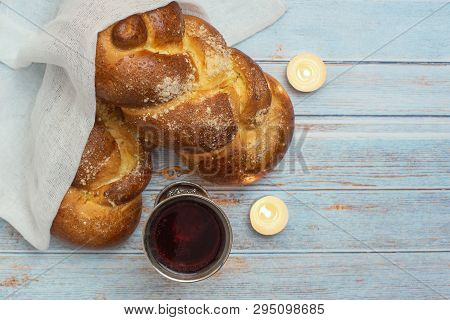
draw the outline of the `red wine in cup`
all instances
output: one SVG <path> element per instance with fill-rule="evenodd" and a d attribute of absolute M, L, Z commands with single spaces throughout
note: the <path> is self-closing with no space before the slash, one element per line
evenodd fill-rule
<path fill-rule="evenodd" d="M 193 200 L 182 200 L 168 204 L 159 212 L 150 230 L 149 243 L 149 247 L 157 261 L 170 270 L 182 273 L 196 273 L 213 263 L 219 256 L 224 245 L 224 232 L 223 227 L 213 209 L 202 203 L 197 202 Z"/>

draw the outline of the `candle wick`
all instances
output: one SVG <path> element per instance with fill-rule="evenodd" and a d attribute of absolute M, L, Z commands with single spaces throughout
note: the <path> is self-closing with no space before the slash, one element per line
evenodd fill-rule
<path fill-rule="evenodd" d="M 263 213 L 266 218 L 271 218 L 272 216 L 272 211 L 271 211 L 264 206 L 261 207 L 261 212 Z"/>

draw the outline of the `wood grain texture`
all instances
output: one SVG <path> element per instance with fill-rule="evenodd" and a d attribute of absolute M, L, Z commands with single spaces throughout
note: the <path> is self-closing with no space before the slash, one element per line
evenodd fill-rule
<path fill-rule="evenodd" d="M 450 5 L 435 13 L 443 5 L 444 1 L 362 0 L 288 0 L 289 10 L 279 22 L 239 45 L 240 49 L 259 61 L 263 69 L 277 78 L 285 85 L 295 105 L 297 131 L 293 145 L 282 164 L 265 179 L 250 187 L 213 186 L 174 167 L 180 163 L 162 150 L 154 154 L 155 176 L 144 194 L 145 208 L 139 228 L 129 240 L 118 247 L 100 251 L 77 250 L 54 239 L 48 252 L 38 253 L 6 222 L 0 221 L 0 299 L 20 288 L 12 299 L 202 299 L 206 298 L 341 299 L 440 299 L 450 297 L 450 158 L 450 41 L 448 34 L 450 23 Z M 158 189 L 181 178 L 203 184 L 231 218 L 235 239 L 232 255 L 224 269 L 210 280 L 194 284 L 178 284 L 165 280 L 153 270 L 142 253 L 141 232 L 145 220 L 150 213 Z M 287 61 L 301 51 L 312 51 L 328 61 L 328 84 L 319 91 L 311 94 L 296 93 L 286 82 L 285 71 Z M 290 221 L 286 230 L 277 236 L 268 238 L 260 236 L 249 227 L 248 210 L 253 201 L 267 194 L 279 196 L 286 201 L 290 210 Z M 30 90 L 37 91 L 44 70 L 43 65 L 20 71 L 30 82 Z M 0 89 L 4 105 L 15 98 L 9 96 L 7 88 Z M 0 65 L 1 74 L 8 77 L 12 72 Z M 46 18 L 38 13 L 36 22 Z"/>
<path fill-rule="evenodd" d="M 450 116 L 450 100 L 448 96 L 448 88 L 450 88 L 450 65 L 391 64 L 363 64 L 359 65 L 347 64 L 327 64 L 328 82 L 325 87 L 318 91 L 307 94 L 296 91 L 288 83 L 286 77 L 286 69 L 287 63 L 272 63 L 264 62 L 259 65 L 267 72 L 279 80 L 287 90 L 295 107 L 295 114 L 299 116 L 438 116 Z M 12 90 L 19 82 L 22 86 L 24 82 L 28 84 L 28 91 L 36 93 L 40 85 L 45 69 L 42 65 L 34 65 L 30 68 L 18 71 L 21 77 L 16 76 L 7 87 L 0 88 L 0 102 L 6 105 L 14 99 L 21 99 L 24 97 L 11 97 Z M 0 64 L 0 75 L 9 79 L 14 72 L 5 66 Z"/>
<path fill-rule="evenodd" d="M 349 0 L 338 1 L 330 0 L 286 0 L 289 8 L 287 12 L 277 23 L 240 44 L 239 48 L 254 58 L 268 60 L 285 60 L 305 50 L 317 53 L 327 60 L 340 61 L 360 61 L 384 45 L 389 44 L 367 59 L 374 61 L 450 61 L 450 40 L 447 34 L 450 22 L 450 6 L 446 7 L 429 18 L 426 18 L 442 6 L 446 1 L 426 0 L 381 0 L 377 1 Z M 43 1 L 38 6 L 26 0 L 17 0 L 7 2 L 13 8 L 36 24 L 41 25 L 54 15 L 54 11 L 48 9 L 54 6 L 55 1 L 59 2 L 62 0 Z M 391 43 L 388 43 L 401 34 L 403 35 Z"/>
<path fill-rule="evenodd" d="M 300 252 L 329 253 L 333 252 L 410 251 L 450 251 L 450 191 L 358 191 L 291 191 L 287 193 L 279 190 L 267 192 L 256 191 L 252 192 L 247 191 L 211 192 L 212 197 L 225 211 L 230 219 L 234 234 L 233 252 L 239 253 L 277 252 L 275 253 Z M 280 234 L 273 237 L 260 236 L 250 227 L 248 211 L 254 201 L 268 194 L 278 196 L 286 202 L 290 211 L 289 226 Z M 153 206 L 153 202 L 157 192 L 149 191 L 144 193 L 145 207 L 139 227 L 130 239 L 119 247 L 111 248 L 101 252 L 134 253 L 142 253 L 142 231 Z M 11 226 L 4 222 L 0 224 L 0 252 L 7 253 L 33 252 L 33 250 Z M 66 253 L 76 249 L 53 238 L 49 253 Z M 79 252 L 94 252 L 84 249 Z"/>
<path fill-rule="evenodd" d="M 449 160 L 450 142 L 450 118 L 396 118 L 312 117 L 297 117 L 296 122 L 296 130 L 293 142 L 283 162 L 265 178 L 241 190 L 271 190 L 280 188 L 285 190 L 310 189 L 399 189 L 424 188 L 445 189 L 450 187 L 450 164 Z M 154 153 L 155 174 L 149 186 L 153 190 L 158 190 L 168 184 L 167 168 L 183 165 L 168 151 Z M 179 169 L 174 176 L 175 180 L 187 179 L 203 184 L 210 190 L 230 189 L 230 186 L 217 186 L 203 181 Z"/>
<path fill-rule="evenodd" d="M 450 22 L 450 6 L 447 6 L 432 16 L 428 17 L 441 7 L 446 1 L 420 1 L 391 0 L 375 1 L 353 0 L 336 1 L 332 0 L 287 0 L 289 10 L 277 23 L 248 40 L 238 46 L 242 50 L 255 58 L 267 60 L 286 60 L 302 51 L 309 51 L 320 55 L 324 60 L 341 61 L 358 61 L 362 60 L 379 61 L 425 61 L 429 62 L 438 61 L 450 62 L 450 38 L 447 36 Z"/>
<path fill-rule="evenodd" d="M 415 253 L 369 254 L 358 254 L 242 255 L 232 255 L 227 263 L 220 272 L 208 280 L 192 284 L 178 284 L 162 278 L 149 264 L 144 255 L 103 254 L 45 255 L 3 255 L 0 259 L 0 296 L 4 298 L 20 288 L 20 290 L 8 298 L 21 299 L 184 299 L 348 299 L 440 299 L 450 296 L 450 287 L 448 281 L 450 274 L 448 266 L 450 259 L 450 253 Z"/>
<path fill-rule="evenodd" d="M 329 116 L 344 116 L 348 115 L 367 116 L 373 115 L 378 116 L 450 116 L 450 101 L 448 91 L 450 87 L 450 65 L 393 64 L 327 64 L 328 79 L 326 85 L 318 91 L 307 94 L 296 91 L 289 84 L 286 77 L 286 71 L 287 63 L 282 63 L 259 63 L 264 70 L 278 79 L 288 91 L 295 107 L 295 115 L 308 116 L 314 115 Z"/>

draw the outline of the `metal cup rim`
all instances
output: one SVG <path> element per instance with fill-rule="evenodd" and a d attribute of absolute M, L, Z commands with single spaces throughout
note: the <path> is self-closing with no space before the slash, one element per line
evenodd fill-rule
<path fill-rule="evenodd" d="M 177 282 L 190 283 L 201 281 L 211 277 L 221 269 L 228 259 L 231 251 L 233 240 L 233 234 L 231 224 L 228 218 L 223 210 L 211 200 L 203 196 L 192 194 L 181 194 L 173 196 L 162 201 L 155 206 L 147 220 L 144 229 L 142 238 L 144 250 L 148 259 L 157 272 L 166 278 Z M 157 212 L 167 203 L 183 199 L 194 199 L 210 206 L 218 216 L 223 225 L 225 233 L 224 247 L 218 259 L 209 266 L 201 270 L 197 273 L 181 273 L 171 270 L 160 263 L 158 261 L 152 254 L 147 246 L 146 239 L 150 225 L 155 216 L 155 212 Z M 160 194 L 167 191 L 169 187 L 166 187 Z M 174 184 L 171 185 L 173 188 Z"/>
<path fill-rule="evenodd" d="M 183 181 L 178 181 L 180 182 L 175 182 L 168 185 L 161 190 L 157 196 L 154 203 L 155 208 L 161 201 L 162 203 L 161 198 L 171 189 L 181 185 L 189 186 L 199 190 L 207 196 L 205 198 L 209 199 L 209 195 L 207 191 L 201 186 L 197 184 L 191 182 Z M 175 197 L 173 196 L 169 198 L 171 198 Z M 167 198 L 163 200 L 167 200 L 168 198 Z"/>

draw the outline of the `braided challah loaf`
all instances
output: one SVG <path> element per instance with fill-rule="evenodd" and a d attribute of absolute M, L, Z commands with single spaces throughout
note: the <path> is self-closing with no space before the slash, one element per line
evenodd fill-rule
<path fill-rule="evenodd" d="M 249 184 L 261 177 L 275 166 L 283 157 L 290 143 L 294 131 L 293 108 L 287 93 L 276 80 L 263 72 L 260 67 L 242 52 L 228 47 L 219 32 L 206 22 L 196 17 L 184 15 L 177 3 L 173 2 L 165 7 L 145 13 L 132 16 L 117 23 L 99 34 L 97 47 L 96 74 L 97 96 L 103 101 L 121 108 L 128 123 L 146 129 L 146 136 L 153 144 L 174 149 L 189 167 L 204 178 L 217 183 Z"/>
<path fill-rule="evenodd" d="M 52 227 L 52 233 L 60 238 L 81 246 L 97 247 L 117 244 L 133 233 L 140 219 L 142 204 L 141 193 L 150 181 L 151 173 L 151 164 L 148 152 L 140 145 L 134 133 L 124 124 L 120 110 L 110 108 L 98 102 L 97 107 L 97 120 L 88 140 L 75 178 L 61 205 Z"/>
<path fill-rule="evenodd" d="M 204 178 L 219 183 L 249 184 L 260 178 L 274 167 L 284 156 L 292 138 L 294 127 L 292 104 L 286 92 L 276 80 L 262 71 L 260 67 L 242 52 L 228 47 L 218 31 L 201 19 L 183 14 L 178 4 L 173 2 L 165 7 L 141 14 L 134 15 L 115 24 L 99 34 L 96 59 L 97 121 L 85 149 L 77 175 L 61 206 L 52 228 L 54 234 L 73 243 L 95 247 L 115 244 L 128 237 L 137 226 L 142 206 L 141 193 L 150 180 L 151 168 L 148 152 L 140 145 L 136 132 L 146 132 L 144 137 L 152 147 L 160 146 L 174 149 L 191 169 Z"/>

